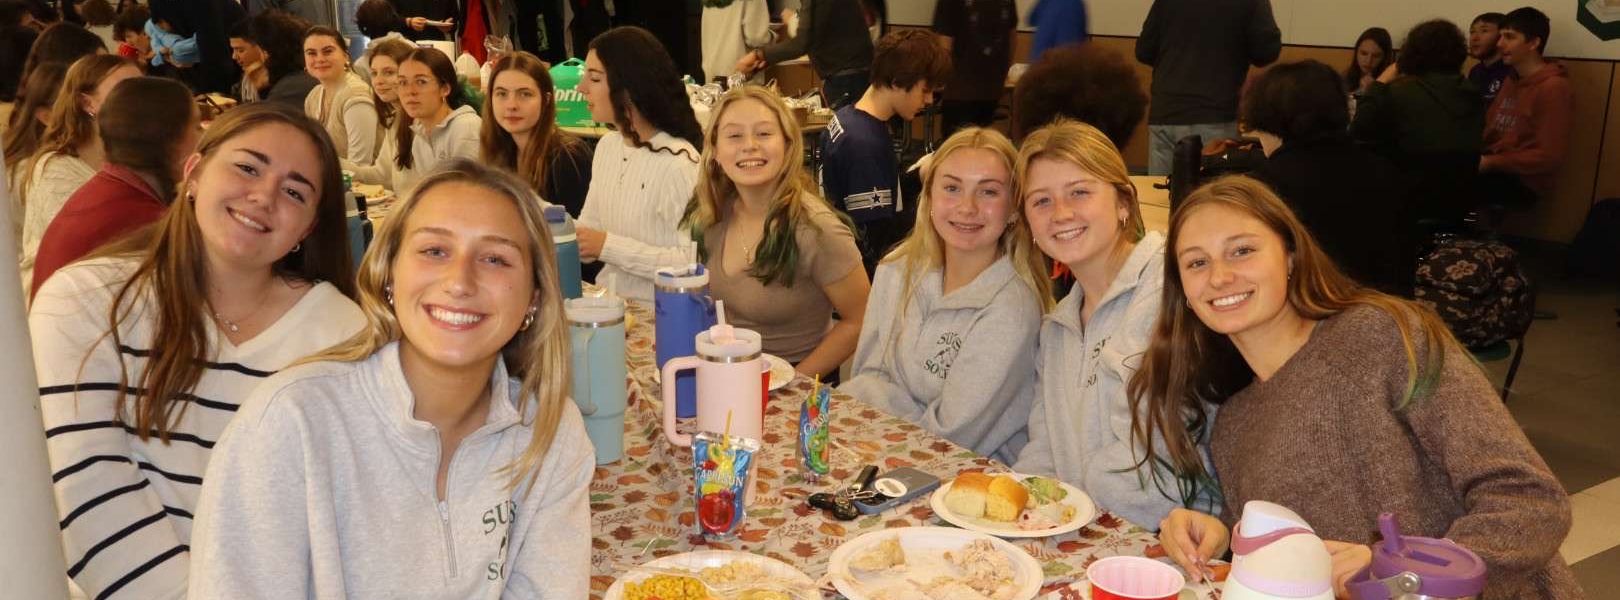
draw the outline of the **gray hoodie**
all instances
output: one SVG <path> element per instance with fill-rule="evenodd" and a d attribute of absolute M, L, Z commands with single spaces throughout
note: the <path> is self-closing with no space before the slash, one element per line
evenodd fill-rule
<path fill-rule="evenodd" d="M 923 273 L 902 316 L 901 307 L 905 270 L 901 264 L 881 263 L 877 270 L 849 380 L 840 390 L 976 452 L 1007 462 L 1017 455 L 1027 439 L 1025 432 L 1034 392 L 1035 345 L 1040 323 L 1040 303 L 1035 291 L 1018 278 L 1009 258 L 1002 256 L 967 285 L 942 295 L 942 270 L 936 269 Z"/>
<path fill-rule="evenodd" d="M 1013 467 L 1020 473 L 1052 475 L 1085 491 L 1101 507 L 1144 527 L 1153 528 L 1174 508 L 1182 506 L 1174 475 L 1161 465 L 1155 466 L 1161 483 L 1135 467 L 1141 456 L 1131 438 L 1131 415 L 1125 387 L 1141 363 L 1160 309 L 1163 283 L 1165 240 L 1161 233 L 1150 232 L 1135 247 L 1099 302 L 1089 324 L 1081 325 L 1080 312 L 1084 291 L 1077 285 L 1045 319 L 1041 327 L 1036 399 L 1029 423 L 1029 440 Z M 1202 496 L 1193 508 L 1218 514 L 1218 506 Z M 1207 438 L 1199 445 L 1207 464 Z"/>
<path fill-rule="evenodd" d="M 523 453 L 532 433 L 517 411 L 519 387 L 499 361 L 491 379 L 491 400 L 486 423 L 465 438 L 449 461 L 446 502 L 437 501 L 436 478 L 441 455 L 438 430 L 412 416 L 414 400 L 400 366 L 397 342 L 361 362 L 324 362 L 295 367 L 268 378 L 246 401 L 215 447 L 199 503 L 192 543 L 190 599 L 236 599 L 559 599 L 576 600 L 589 595 L 590 525 L 587 493 L 594 470 L 594 455 L 576 408 L 569 401 L 531 491 L 507 489 L 508 478 L 498 471 Z"/>

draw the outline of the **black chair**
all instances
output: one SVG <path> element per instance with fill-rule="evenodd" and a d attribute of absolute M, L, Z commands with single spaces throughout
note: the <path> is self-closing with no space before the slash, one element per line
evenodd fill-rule
<path fill-rule="evenodd" d="M 1505 376 L 1500 395 L 1504 403 L 1508 400 L 1517 371 L 1521 363 L 1525 347 L 1525 340 L 1529 328 L 1528 324 L 1524 330 L 1517 332 L 1517 336 L 1478 348 L 1471 348 L 1470 351 L 1477 362 L 1491 362 L 1511 358 L 1508 371 Z M 1531 305 L 1532 311 L 1538 294 L 1538 289 L 1531 284 Z"/>

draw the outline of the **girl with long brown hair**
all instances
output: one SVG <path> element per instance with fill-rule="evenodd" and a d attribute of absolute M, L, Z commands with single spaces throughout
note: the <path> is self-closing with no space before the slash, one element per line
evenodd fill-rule
<path fill-rule="evenodd" d="M 394 128 L 404 121 L 400 99 L 399 66 L 415 48 L 408 43 L 397 39 L 384 39 L 373 42 L 362 58 L 369 74 L 373 101 L 378 116 L 377 137 L 377 158 L 383 157 L 385 152 L 390 159 L 394 158 L 398 132 Z"/>
<path fill-rule="evenodd" d="M 364 319 L 352 300 L 353 278 L 337 158 L 319 125 L 295 109 L 271 103 L 256 103 L 230 110 L 212 124 L 185 165 L 178 195 L 161 221 L 57 272 L 36 294 L 29 320 L 44 424 L 70 577 L 92 597 L 172 597 L 186 586 L 189 539 L 202 480 L 212 448 L 250 390 L 279 369 L 358 332 Z"/>
<path fill-rule="evenodd" d="M 104 161 L 104 151 L 95 119 L 108 95 L 119 82 L 141 75 L 141 70 L 130 61 L 115 55 L 99 54 L 80 59 L 71 67 L 53 105 L 41 142 L 27 166 L 28 177 L 18 186 L 20 204 L 24 212 L 20 257 L 20 269 L 26 292 L 31 281 L 35 254 L 46 229 L 70 196 L 94 175 Z"/>
<path fill-rule="evenodd" d="M 1028 417 L 1029 439 L 1013 466 L 1020 473 L 1054 476 L 1087 491 L 1100 506 L 1133 522 L 1152 524 L 1179 506 L 1211 506 L 1208 485 L 1183 485 L 1159 465 L 1140 465 L 1143 450 L 1122 426 L 1130 420 L 1124 388 L 1146 347 L 1159 304 L 1164 240 L 1160 233 L 1145 231 L 1137 192 L 1118 149 L 1103 132 L 1090 125 L 1061 118 L 1025 137 L 1017 164 L 1023 219 L 1035 243 L 1048 258 L 1067 267 L 1075 276 L 1075 285 L 1045 318 L 1040 327 L 1034 402 Z"/>
<path fill-rule="evenodd" d="M 853 354 L 859 338 L 870 287 L 849 222 L 821 198 L 803 166 L 803 137 L 793 116 L 780 97 L 763 86 L 738 86 L 718 100 L 713 109 L 713 124 L 704 141 L 700 182 L 681 224 L 698 243 L 700 260 L 708 266 L 711 296 L 725 302 L 729 323 L 759 332 L 764 350 L 794 364 L 798 371 L 836 384 L 839 366 Z"/>
<path fill-rule="evenodd" d="M 1029 229 L 1015 225 L 1021 218 L 1015 168 L 1018 152 L 1004 135 L 993 130 L 970 127 L 956 132 L 939 147 L 923 170 L 916 223 L 908 236 L 878 265 L 849 379 L 839 389 L 984 455 L 1011 463 L 1027 440 L 1025 433 L 1034 390 L 1036 347 L 1041 318 L 1052 302 L 1044 257 L 1030 238 Z"/>
<path fill-rule="evenodd" d="M 596 462 L 581 417 L 568 395 L 570 354 L 553 244 L 536 195 L 520 179 L 467 160 L 454 160 L 421 181 L 388 219 L 363 259 L 357 283 L 366 326 L 350 340 L 284 372 L 257 389 L 224 436 L 205 483 L 194 540 L 192 598 L 584 598 L 589 590 L 590 551 L 589 489 Z"/>
<path fill-rule="evenodd" d="M 593 119 L 617 127 L 598 141 L 593 156 L 593 182 L 576 228 L 582 261 L 604 263 L 595 282 L 616 295 L 645 302 L 654 300 L 653 280 L 658 269 L 691 264 L 695 249 L 692 238 L 679 224 L 699 179 L 699 146 L 704 145 L 704 136 L 680 82 L 680 72 L 662 44 L 647 30 L 630 25 L 609 30 L 591 41 L 578 91 L 585 97 Z"/>
<path fill-rule="evenodd" d="M 581 140 L 557 127 L 555 89 L 545 63 L 535 55 L 520 51 L 506 54 L 495 62 L 486 85 L 481 138 L 483 159 L 486 163 L 507 168 L 529 183 L 545 201 L 563 206 L 576 218 L 580 215 L 590 185 L 592 149 Z"/>
<path fill-rule="evenodd" d="M 380 154 L 371 166 L 343 159 L 343 168 L 353 172 L 355 181 L 383 186 L 401 195 L 440 163 L 456 158 L 478 158 L 480 119 L 458 82 L 453 66 L 443 52 L 430 48 L 415 48 L 398 63 L 397 91 L 403 114 L 394 129 L 394 142 L 389 155 Z"/>
<path fill-rule="evenodd" d="M 1214 473 L 1219 474 L 1225 507 L 1224 518 L 1179 508 L 1161 523 L 1160 541 L 1170 556 L 1198 579 L 1198 564 L 1224 553 L 1236 508 L 1255 498 L 1275 502 L 1297 511 L 1329 545 L 1338 597 L 1345 597 L 1343 583 L 1369 561 L 1379 513 L 1396 513 L 1408 534 L 1451 539 L 1483 557 L 1489 576 L 1483 598 L 1580 598 L 1582 593 L 1557 551 L 1571 525 L 1568 495 L 1506 411 L 1478 366 L 1434 313 L 1418 305 L 1361 286 L 1339 271 L 1292 212 L 1263 183 L 1231 176 L 1197 189 L 1171 217 L 1161 310 L 1140 370 L 1130 384 L 1133 438 L 1156 440 L 1140 463 L 1167 464 L 1183 479 L 1205 479 L 1209 473 L 1190 431 L 1220 405 L 1208 448 Z"/>

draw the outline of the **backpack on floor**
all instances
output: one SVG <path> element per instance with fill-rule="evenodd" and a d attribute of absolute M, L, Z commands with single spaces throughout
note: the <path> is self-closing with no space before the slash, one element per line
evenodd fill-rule
<path fill-rule="evenodd" d="M 1415 299 L 1432 309 L 1444 320 L 1461 343 L 1469 348 L 1480 348 L 1500 341 L 1519 338 L 1527 331 L 1534 316 L 1534 296 L 1514 250 L 1498 242 L 1460 239 L 1450 239 L 1439 242 L 1417 265 Z"/>
<path fill-rule="evenodd" d="M 1573 278 L 1583 278 L 1614 282 L 1620 282 L 1620 198 L 1608 198 L 1597 202 L 1592 206 L 1583 225 L 1569 246 L 1566 262 L 1566 274 Z"/>

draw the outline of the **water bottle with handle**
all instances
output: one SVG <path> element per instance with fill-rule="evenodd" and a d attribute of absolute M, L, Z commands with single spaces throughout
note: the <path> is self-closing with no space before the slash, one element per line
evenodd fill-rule
<path fill-rule="evenodd" d="M 574 223 L 563 206 L 551 205 L 544 208 L 544 214 L 556 248 L 559 280 L 564 299 L 582 298 L 581 261 Z"/>
<path fill-rule="evenodd" d="M 572 378 L 571 395 L 583 416 L 588 436 L 595 450 L 597 465 L 618 461 L 623 453 L 623 431 L 627 397 L 627 368 L 625 350 L 625 305 L 622 299 L 609 296 L 597 298 L 578 298 L 565 300 L 565 311 L 568 323 L 572 354 Z"/>

